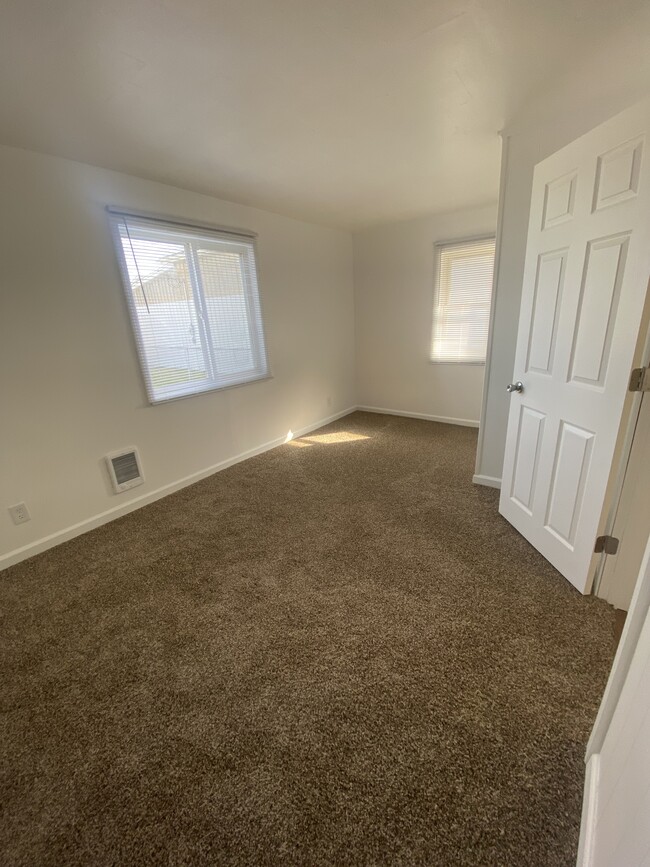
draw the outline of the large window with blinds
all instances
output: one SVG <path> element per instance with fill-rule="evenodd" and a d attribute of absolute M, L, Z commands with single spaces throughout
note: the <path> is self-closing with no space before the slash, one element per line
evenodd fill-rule
<path fill-rule="evenodd" d="M 474 240 L 440 244 L 435 245 L 435 273 L 434 306 L 431 352 L 431 360 L 435 362 L 451 363 L 484 364 L 486 359 L 495 250 L 494 237 Z"/>
<path fill-rule="evenodd" d="M 201 228 L 109 209 L 109 216 L 149 401 L 154 403 L 248 382 L 269 376 L 256 274 L 254 236 L 242 233 Z"/>

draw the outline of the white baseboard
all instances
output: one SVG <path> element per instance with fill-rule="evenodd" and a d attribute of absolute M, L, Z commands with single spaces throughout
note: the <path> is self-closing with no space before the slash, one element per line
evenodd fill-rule
<path fill-rule="evenodd" d="M 479 428 L 479 421 L 419 413 L 369 406 L 358 406 L 356 410 L 381 414 L 385 414 L 419 419 L 432 421 L 455 425 Z"/>
<path fill-rule="evenodd" d="M 29 544 L 0 556 L 0 571 L 53 547 L 138 509 L 228 467 L 282 445 L 286 442 L 286 435 L 221 461 L 209 467 L 135 498 Z M 353 406 L 326 418 L 322 419 L 293 432 L 293 437 L 300 437 L 354 412 L 357 408 Z"/>
<path fill-rule="evenodd" d="M 579 844 L 576 867 L 589 867 L 593 862 L 593 846 L 595 834 L 597 801 L 598 795 L 600 754 L 593 754 L 587 763 L 586 767 Z"/>
<path fill-rule="evenodd" d="M 475 474 L 473 477 L 473 483 L 479 485 L 500 489 L 502 480 L 500 478 L 488 476 L 487 475 Z"/>

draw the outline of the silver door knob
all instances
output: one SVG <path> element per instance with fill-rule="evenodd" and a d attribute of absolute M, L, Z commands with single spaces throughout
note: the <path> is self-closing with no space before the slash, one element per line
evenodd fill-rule
<path fill-rule="evenodd" d="M 507 385 L 506 389 L 509 394 L 515 392 L 519 393 L 523 392 L 524 388 L 523 384 L 521 381 Z"/>

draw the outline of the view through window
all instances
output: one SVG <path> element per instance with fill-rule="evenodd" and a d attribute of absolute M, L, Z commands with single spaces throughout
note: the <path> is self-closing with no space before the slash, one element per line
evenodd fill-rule
<path fill-rule="evenodd" d="M 157 402 L 255 380 L 268 375 L 268 371 L 257 282 L 253 237 L 179 225 L 165 221 L 112 212 L 110 217 L 144 377 L 150 401 Z"/>

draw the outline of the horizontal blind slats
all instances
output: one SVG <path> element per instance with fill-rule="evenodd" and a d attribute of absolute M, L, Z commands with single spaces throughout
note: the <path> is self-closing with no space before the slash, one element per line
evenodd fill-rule
<path fill-rule="evenodd" d="M 465 362 L 484 362 L 486 356 L 494 262 L 495 242 L 490 240 L 443 245 L 439 248 L 436 279 L 431 357 L 432 361 Z"/>
<path fill-rule="evenodd" d="M 143 371 L 150 399 L 154 402 L 249 381 L 266 376 L 268 371 L 252 241 L 194 227 L 184 230 L 173 224 L 113 213 L 111 219 Z"/>

